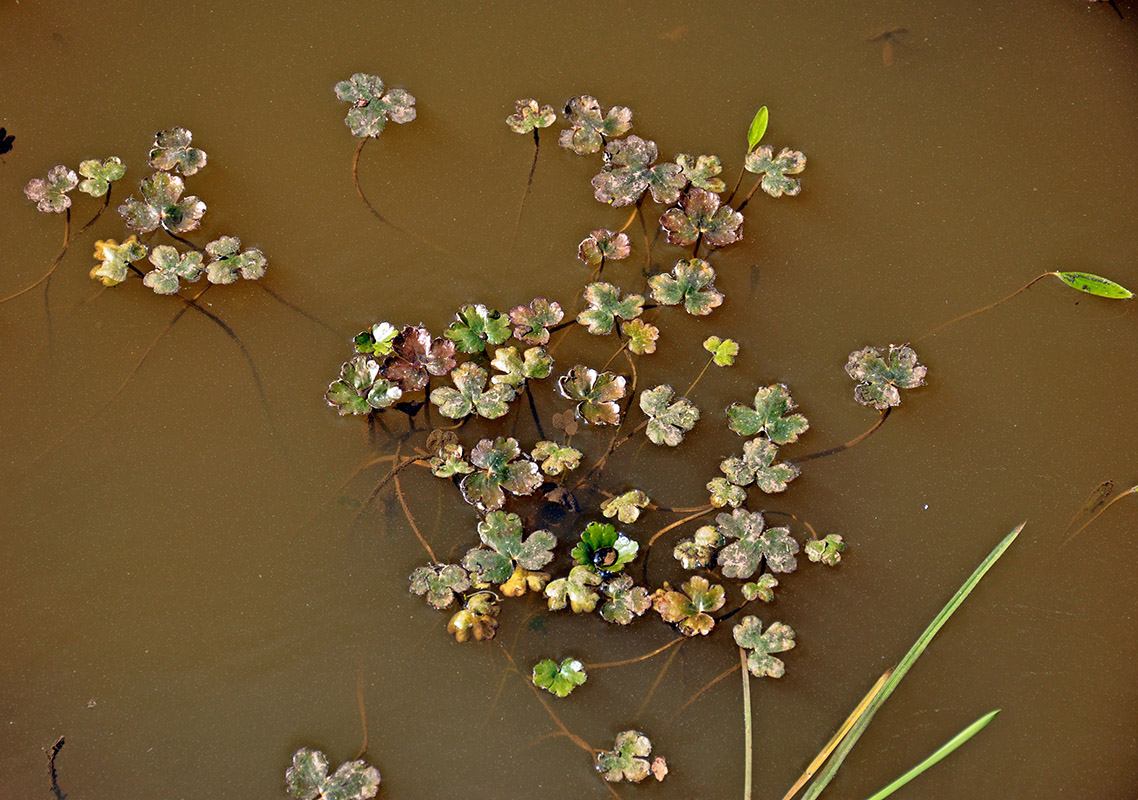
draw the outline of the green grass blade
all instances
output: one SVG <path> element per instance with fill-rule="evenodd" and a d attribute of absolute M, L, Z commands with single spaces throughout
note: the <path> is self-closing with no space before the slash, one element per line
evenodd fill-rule
<path fill-rule="evenodd" d="M 749 127 L 747 135 L 748 149 L 748 153 L 755 149 L 765 134 L 768 125 L 769 113 L 765 105 L 758 110 Z"/>
<path fill-rule="evenodd" d="M 999 713 L 1000 709 L 996 709 L 983 716 L 964 729 L 914 767 L 871 796 L 868 800 L 882 800 L 933 766 L 971 738 L 991 722 L 994 717 Z"/>
<path fill-rule="evenodd" d="M 1019 534 L 1026 523 L 1021 523 L 998 544 L 957 591 L 920 636 L 902 659 L 880 692 L 835 751 L 830 761 L 818 775 L 803 796 L 803 800 L 815 800 L 833 778 L 843 761 L 869 724 L 876 712 L 887 699 L 947 620 L 963 602 L 991 567 L 1003 554 Z"/>
<path fill-rule="evenodd" d="M 1081 272 L 1054 272 L 1053 274 L 1069 286 L 1079 291 L 1101 297 L 1112 299 L 1129 299 L 1134 296 L 1133 292 L 1111 280 L 1094 274 Z"/>

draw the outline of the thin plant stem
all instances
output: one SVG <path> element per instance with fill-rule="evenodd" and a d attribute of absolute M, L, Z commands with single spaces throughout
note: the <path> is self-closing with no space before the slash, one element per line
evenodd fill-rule
<path fill-rule="evenodd" d="M 809 522 L 793 513 L 783 511 L 764 509 L 762 514 L 774 514 L 792 519 L 804 526 L 815 541 L 821 540 L 816 530 Z"/>
<path fill-rule="evenodd" d="M 696 692 L 675 712 L 664 727 L 670 727 L 673 722 L 689 707 L 694 703 L 704 694 L 720 682 L 727 678 L 740 668 L 740 664 L 736 664 L 731 667 L 707 683 Z"/>
<path fill-rule="evenodd" d="M 513 253 L 515 248 L 526 201 L 531 188 L 538 161 L 539 148 L 540 144 L 539 135 L 539 130 L 534 127 L 533 132 L 534 148 L 532 161 L 524 191 L 519 205 L 509 251 L 506 263 L 511 263 Z"/>
<path fill-rule="evenodd" d="M 415 463 L 419 461 L 418 457 L 412 456 L 396 463 L 388 473 L 379 481 L 369 494 L 354 517 L 351 523 L 353 528 L 366 510 L 383 489 L 399 472 Z"/>
<path fill-rule="evenodd" d="M 882 426 L 890 414 L 893 408 L 887 408 L 880 412 L 878 420 L 869 429 L 853 439 L 837 446 L 820 451 L 815 452 L 793 459 L 795 463 L 808 461 L 824 457 L 845 451 L 855 446 L 866 439 Z"/>
<path fill-rule="evenodd" d="M 261 281 L 252 282 L 279 303 L 324 329 L 338 338 L 341 336 L 341 332 L 319 318 L 292 303 L 270 288 Z"/>
<path fill-rule="evenodd" d="M 741 166 L 734 185 L 728 197 L 724 202 L 725 205 L 730 205 L 740 186 L 745 173 L 745 158 L 744 162 Z"/>
<path fill-rule="evenodd" d="M 165 233 L 171 238 L 197 252 L 205 252 L 204 248 L 199 246 L 187 239 L 178 235 L 171 231 L 163 227 L 160 230 Z"/>
<path fill-rule="evenodd" d="M 360 759 L 367 752 L 369 739 L 363 688 L 363 666 L 361 662 L 358 668 L 357 677 L 357 698 L 358 708 L 363 736 L 363 741 L 361 747 L 355 757 L 356 760 Z"/>
<path fill-rule="evenodd" d="M 635 207 L 629 217 L 624 224 L 616 233 L 623 233 L 630 227 L 637 216 L 639 211 L 639 205 Z"/>
<path fill-rule="evenodd" d="M 535 400 L 528 380 L 525 384 L 525 392 L 532 418 L 534 422 L 541 440 L 547 439 L 537 410 Z"/>
<path fill-rule="evenodd" d="M 747 653 L 744 648 L 738 647 L 743 687 L 744 744 L 744 781 L 743 800 L 750 800 L 752 787 L 753 751 L 751 698 L 750 693 L 750 673 L 747 667 Z"/>
<path fill-rule="evenodd" d="M 637 215 L 639 218 L 645 244 L 645 255 L 646 261 L 644 274 L 649 276 L 652 272 L 652 262 L 651 258 L 652 242 L 649 238 L 647 226 L 643 211 L 643 194 L 636 204 Z"/>
<path fill-rule="evenodd" d="M 811 762 L 803 773 L 781 800 L 791 800 L 818 770 L 861 716 L 870 703 L 880 692 L 886 681 L 893 672 L 891 667 L 881 675 L 874 685 L 858 704 L 827 743 Z"/>
<path fill-rule="evenodd" d="M 992 303 L 954 318 L 931 329 L 915 339 L 914 343 L 919 342 L 959 322 L 989 310 L 1016 297 L 1044 278 L 1051 276 L 1057 276 L 1058 272 L 1046 272 L 1029 281 L 1020 288 L 1008 295 Z"/>
<path fill-rule="evenodd" d="M 686 396 L 691 393 L 710 367 L 714 360 L 714 355 L 706 363 L 701 371 L 688 387 L 680 396 Z"/>
<path fill-rule="evenodd" d="M 382 463 L 395 460 L 396 456 L 393 454 L 390 454 L 371 459 L 353 470 L 345 480 L 341 482 L 334 492 L 302 521 L 301 527 L 303 527 L 309 522 L 326 506 L 344 490 L 349 483 L 365 470 L 370 467 Z"/>
<path fill-rule="evenodd" d="M 1067 544 L 1090 525 L 1109 508 L 1123 498 L 1129 495 L 1138 493 L 1138 484 L 1119 494 L 1105 504 L 1098 508 L 1086 522 L 1062 541 L 1060 547 L 1065 546 Z"/>
<path fill-rule="evenodd" d="M 422 545 L 433 563 L 438 564 L 439 562 L 434 552 L 423 536 L 417 525 L 406 501 L 405 496 L 402 490 L 398 473 L 394 473 L 393 478 L 396 494 L 405 516 L 415 535 Z"/>
<path fill-rule="evenodd" d="M 682 644 L 689 640 L 686 637 L 681 640 L 681 646 L 675 648 L 671 653 L 662 666 L 644 698 L 634 715 L 634 718 L 641 718 L 651 701 L 667 672 L 672 662 L 682 649 Z"/>
<path fill-rule="evenodd" d="M 709 505 L 699 508 L 693 513 L 673 522 L 657 531 L 649 540 L 646 546 L 646 553 L 659 538 L 666 533 L 682 525 L 711 513 L 718 509 L 714 506 L 710 504 Z"/>
<path fill-rule="evenodd" d="M 602 366 L 600 371 L 607 370 L 611 364 L 620 354 L 626 350 L 631 340 L 629 339 L 625 339 L 621 336 L 622 343 L 620 348 L 612 354 L 606 363 Z"/>
<path fill-rule="evenodd" d="M 744 199 L 735 210 L 741 213 L 761 185 L 761 178 L 756 177 L 756 181 Z"/>
<path fill-rule="evenodd" d="M 686 640 L 682 637 L 677 637 L 648 653 L 635 657 L 617 661 L 598 663 L 588 663 L 584 665 L 586 670 L 594 670 L 612 667 L 617 667 L 629 665 L 641 662 L 650 659 L 676 645 Z"/>

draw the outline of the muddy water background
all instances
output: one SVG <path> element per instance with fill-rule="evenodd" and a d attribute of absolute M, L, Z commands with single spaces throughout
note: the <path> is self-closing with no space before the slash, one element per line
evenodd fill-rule
<path fill-rule="evenodd" d="M 44 747 L 67 735 L 58 763 L 61 789 L 73 798 L 283 797 L 283 772 L 297 746 L 321 747 L 338 763 L 361 746 L 356 680 L 362 675 L 371 760 L 384 772 L 383 797 L 606 796 L 585 755 L 562 737 L 495 645 L 458 645 L 443 632 L 446 618 L 406 592 L 406 575 L 425 559 L 395 504 L 381 505 L 353 529 L 348 524 L 366 479 L 323 508 L 339 483 L 372 454 L 358 419 L 339 419 L 321 399 L 356 331 L 379 318 L 443 328 L 456 307 L 471 300 L 505 308 L 542 294 L 568 305 L 587 275 L 573 254 L 587 229 L 620 226 L 626 214 L 594 203 L 588 181 L 600 162 L 561 151 L 548 131 L 511 267 L 505 255 L 532 150 L 501 123 L 519 96 L 557 104 L 582 91 L 634 108 L 635 133 L 657 140 L 662 153 L 719 153 L 733 178 L 746 125 L 761 102 L 773 109 L 767 142 L 801 148 L 809 158 L 801 197 L 778 201 L 759 195 L 747 210 L 746 241 L 712 257 L 727 303 L 703 323 L 661 314 L 661 353 L 643 360 L 641 380 L 687 385 L 704 361 L 697 342 L 711 332 L 738 338 L 744 353 L 734 370 L 709 374 L 694 393 L 706 416 L 685 448 L 628 452 L 606 477 L 608 489 L 642 488 L 665 503 L 698 505 L 719 458 L 739 448 L 717 411 L 772 381 L 787 381 L 813 426 L 789 458 L 853 437 L 875 417 L 853 403 L 843 363 L 853 348 L 912 340 L 935 324 L 1004 295 L 1046 269 L 1086 269 L 1138 286 L 1138 154 L 1135 10 L 1053 0 L 1037 3 L 758 4 L 697 10 L 675 3 L 425 9 L 420 3 L 182 7 L 169 19 L 148 3 L 3 3 L 1 122 L 18 138 L 0 166 L 4 295 L 39 277 L 57 250 L 63 220 L 35 213 L 20 188 L 53 165 L 117 153 L 140 180 L 152 131 L 181 124 L 209 154 L 209 167 L 186 183 L 209 207 L 199 242 L 230 232 L 269 255 L 268 287 L 332 325 L 335 336 L 287 310 L 252 284 L 213 289 L 204 299 L 243 339 L 266 387 L 268 420 L 242 355 L 218 328 L 194 313 L 178 321 L 115 400 L 108 399 L 180 306 L 131 283 L 100 295 L 87 276 L 92 240 L 124 235 L 113 212 L 71 250 L 50 286 L 51 336 L 40 290 L 0 307 L 3 483 L 0 512 L 0 798 L 48 797 Z M 919 344 L 931 376 L 866 444 L 812 464 L 770 507 L 797 513 L 854 545 L 836 572 L 804 563 L 760 618 L 790 623 L 800 635 L 783 680 L 754 682 L 756 797 L 779 797 L 875 677 L 898 657 L 992 544 L 1023 518 L 1029 526 L 876 719 L 831 791 L 838 797 L 866 796 L 989 708 L 1004 710 L 980 740 L 922 779 L 921 797 L 1129 797 L 1138 791 L 1138 641 L 1131 545 L 1137 511 L 1129 497 L 1062 550 L 1061 529 L 1099 481 L 1136 482 L 1138 322 L 1133 305 L 1093 300 L 1046 281 L 1011 303 Z M 681 649 L 642 711 L 666 655 L 634 667 L 595 671 L 582 691 L 554 705 L 569 727 L 596 747 L 627 726 L 648 732 L 674 771 L 653 797 L 724 797 L 739 791 L 743 757 L 739 675 L 732 675 L 673 720 L 683 702 L 737 658 L 726 627 Z M 416 94 L 420 118 L 389 129 L 364 151 L 361 179 L 381 210 L 455 254 L 448 257 L 377 224 L 352 193 L 348 167 L 354 146 L 331 85 L 358 70 Z M 505 603 L 500 638 L 525 668 L 545 655 L 602 662 L 645 653 L 671 636 L 656 618 L 619 631 L 596 620 L 553 616 L 536 632 L 520 622 L 537 605 Z M 474 517 L 448 484 L 411 475 L 406 483 L 426 537 L 453 559 L 472 543 Z M 612 344 L 575 334 L 557 364 L 604 363 Z M 890 69 L 867 34 L 906 26 Z M 635 291 L 644 242 L 635 236 L 633 260 L 610 276 Z M 650 514 L 629 531 L 642 538 L 672 518 Z M 98 205 L 75 192 L 77 222 Z M 654 255 L 665 268 L 682 252 L 664 245 Z"/>

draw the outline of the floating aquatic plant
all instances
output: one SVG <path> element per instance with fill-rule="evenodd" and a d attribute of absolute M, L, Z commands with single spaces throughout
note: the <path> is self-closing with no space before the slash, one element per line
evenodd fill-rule
<path fill-rule="evenodd" d="M 686 570 L 707 569 L 712 567 L 718 550 L 728 541 L 718 526 L 704 525 L 697 529 L 691 538 L 680 540 L 673 550 L 673 556 Z"/>
<path fill-rule="evenodd" d="M 120 244 L 113 239 L 103 240 L 95 242 L 94 257 L 99 262 L 90 272 L 90 277 L 109 287 L 119 284 L 126 280 L 131 268 L 129 265 L 146 257 L 148 250 L 145 245 L 139 243 L 136 236 L 131 236 Z"/>
<path fill-rule="evenodd" d="M 181 177 L 163 172 L 157 172 L 140 182 L 142 201 L 130 197 L 117 209 L 128 227 L 140 233 L 148 233 L 161 227 L 174 234 L 184 233 L 197 229 L 206 210 L 206 205 L 195 196 L 182 197 L 185 187 Z"/>
<path fill-rule="evenodd" d="M 679 260 L 670 274 L 653 275 L 649 280 L 652 299 L 661 304 L 670 306 L 682 303 L 689 314 L 700 316 L 705 316 L 723 303 L 723 296 L 714 286 L 715 271 L 704 259 L 694 258 L 689 260 Z"/>
<path fill-rule="evenodd" d="M 466 362 L 450 373 L 454 388 L 444 386 L 436 388 L 431 392 L 430 401 L 438 407 L 441 414 L 451 419 L 462 419 L 473 413 L 488 419 L 497 419 L 507 412 L 509 403 L 516 396 L 512 385 L 496 383 L 487 389 L 488 375 L 486 371 L 472 362 Z"/>
<path fill-rule="evenodd" d="M 687 182 L 680 167 L 676 164 L 667 162 L 656 164 L 657 146 L 655 142 L 632 135 L 624 139 L 610 141 L 605 147 L 605 169 L 591 180 L 595 189 L 594 196 L 598 201 L 617 207 L 633 204 L 649 189 L 656 203 L 672 204 L 678 199 Z"/>
<path fill-rule="evenodd" d="M 82 161 L 79 166 L 79 174 L 85 178 L 78 186 L 79 190 L 93 197 L 101 197 L 107 194 L 111 183 L 122 178 L 127 170 L 119 158 L 113 156 L 101 161 L 95 159 Z"/>
<path fill-rule="evenodd" d="M 744 487 L 753 483 L 767 494 L 785 491 L 787 483 L 800 475 L 800 469 L 793 464 L 775 463 L 778 448 L 768 439 L 760 437 L 745 443 L 742 456 L 731 456 L 721 462 L 720 467 L 732 484 L 739 487 Z"/>
<path fill-rule="evenodd" d="M 196 173 L 206 165 L 207 161 L 206 153 L 200 149 L 191 146 L 192 134 L 189 130 L 178 126 L 156 133 L 153 146 L 149 154 L 148 163 L 152 168 L 165 171 L 176 171 L 185 176 L 190 176 Z"/>
<path fill-rule="evenodd" d="M 668 241 L 673 244 L 687 246 L 702 241 L 712 248 L 719 248 L 740 240 L 742 236 L 743 215 L 728 206 L 721 206 L 718 194 L 699 188 L 692 188 L 681 196 L 679 206 L 666 210 L 660 219 L 660 225 L 667 233 Z"/>
<path fill-rule="evenodd" d="M 478 586 L 499 585 L 505 583 L 519 566 L 531 571 L 540 569 L 552 560 L 556 539 L 548 530 L 535 531 L 523 540 L 523 525 L 517 514 L 491 510 L 478 525 L 478 534 L 484 546 L 469 550 L 463 560 L 463 566 L 468 572 L 474 585 Z"/>
<path fill-rule="evenodd" d="M 298 800 L 369 800 L 376 796 L 381 780 L 379 770 L 362 760 L 349 761 L 341 765 L 332 775 L 328 774 L 329 763 L 326 756 L 320 751 L 302 748 L 293 755 L 292 766 L 286 771 L 285 780 L 288 793 Z"/>
<path fill-rule="evenodd" d="M 858 403 L 882 410 L 901 404 L 900 390 L 915 388 L 924 384 L 927 368 L 919 364 L 917 354 L 907 345 L 898 346 L 890 344 L 884 354 L 875 347 L 867 347 L 851 353 L 845 368 L 850 377 L 858 382 L 853 395 Z"/>
<path fill-rule="evenodd" d="M 674 625 L 679 632 L 686 636 L 706 635 L 712 631 L 716 620 L 707 612 L 714 612 L 722 608 L 726 601 L 724 587 L 717 584 L 713 585 L 703 576 L 694 576 L 681 586 L 682 592 L 672 591 L 667 583 L 653 595 L 653 606 L 665 621 Z"/>
<path fill-rule="evenodd" d="M 178 291 L 181 279 L 191 283 L 196 282 L 202 274 L 202 254 L 195 251 L 180 254 L 175 247 L 167 245 L 158 245 L 151 251 L 149 259 L 155 268 L 145 275 L 143 279 L 144 284 L 158 294 L 172 294 Z"/>
<path fill-rule="evenodd" d="M 556 120 L 556 113 L 552 106 L 546 105 L 541 107 L 535 99 L 529 98 L 516 101 L 516 112 L 505 119 L 507 124 L 515 133 L 523 134 L 551 126 Z"/>
<path fill-rule="evenodd" d="M 667 772 L 663 759 L 658 759 L 659 765 L 651 765 L 648 760 L 652 750 L 652 744 L 648 737 L 636 730 L 627 730 L 617 734 L 613 750 L 599 752 L 595 758 L 596 768 L 607 782 L 618 782 L 623 781 L 640 782 L 655 771 L 660 781 Z"/>
<path fill-rule="evenodd" d="M 401 124 L 411 122 L 416 118 L 415 98 L 404 89 L 392 89 L 385 91 L 384 82 L 377 76 L 357 72 L 349 79 L 335 84 L 334 91 L 339 99 L 352 104 L 344 121 L 354 136 L 362 138 L 379 136 L 388 120 Z"/>
<path fill-rule="evenodd" d="M 733 365 L 735 357 L 739 354 L 739 345 L 732 339 L 721 339 L 717 336 L 710 336 L 703 343 L 704 349 L 711 353 L 713 361 L 717 366 L 724 367 Z"/>
<path fill-rule="evenodd" d="M 462 479 L 460 486 L 464 499 L 482 510 L 492 511 L 501 508 L 505 501 L 505 491 L 518 495 L 531 495 L 541 484 L 540 469 L 521 450 L 516 439 L 509 437 L 497 437 L 492 440 L 483 438 L 471 451 L 470 462 L 476 469 Z"/>
<path fill-rule="evenodd" d="M 463 607 L 450 618 L 447 627 L 448 632 L 454 636 L 458 642 L 466 642 L 472 638 L 476 641 L 485 641 L 493 638 L 498 628 L 498 616 L 500 612 L 500 604 L 489 592 L 479 592 L 465 599 Z"/>
<path fill-rule="evenodd" d="M 390 353 L 382 364 L 381 371 L 384 378 L 396 384 L 404 391 L 415 391 L 425 388 L 431 377 L 447 375 L 456 365 L 454 343 L 441 338 L 433 338 L 425 327 L 407 325 L 391 340 Z"/>
<path fill-rule="evenodd" d="M 550 335 L 549 328 L 559 324 L 564 316 L 561 306 L 556 302 L 552 302 L 543 297 L 537 297 L 528 305 L 520 305 L 510 310 L 509 317 L 514 326 L 513 334 L 519 341 L 533 345 L 543 345 L 549 342 Z"/>
<path fill-rule="evenodd" d="M 593 567 L 605 573 L 614 574 L 619 572 L 629 563 L 635 559 L 639 549 L 638 543 L 616 530 L 612 524 L 594 522 L 590 522 L 581 534 L 580 541 L 571 551 L 571 555 L 578 564 Z"/>
<path fill-rule="evenodd" d="M 830 534 L 821 540 L 812 540 L 805 545 L 805 553 L 811 562 L 820 562 L 828 566 L 836 566 L 842 559 L 842 553 L 847 547 L 841 535 L 835 534 Z"/>
<path fill-rule="evenodd" d="M 256 248 L 249 248 L 242 251 L 240 240 L 232 236 L 225 236 L 207 244 L 205 250 L 211 259 L 206 265 L 206 276 L 211 284 L 231 284 L 240 277 L 249 280 L 258 280 L 265 275 L 266 260 L 262 252 Z"/>
<path fill-rule="evenodd" d="M 440 610 L 448 608 L 454 603 L 456 596 L 470 588 L 470 576 L 463 567 L 453 564 L 439 564 L 415 568 L 409 578 L 411 592 L 421 596 L 425 595 L 428 603 L 433 607 Z"/>
<path fill-rule="evenodd" d="M 622 232 L 615 233 L 606 229 L 599 229 L 591 232 L 578 246 L 578 258 L 587 264 L 594 266 L 600 265 L 605 261 L 623 260 L 631 253 L 631 246 L 628 236 Z"/>
<path fill-rule="evenodd" d="M 555 476 L 574 470 L 579 466 L 582 454 L 579 450 L 570 446 L 558 444 L 554 442 L 544 440 L 536 443 L 532 451 L 532 456 L 535 461 L 540 461 L 542 470 L 546 475 Z"/>
<path fill-rule="evenodd" d="M 717 527 L 723 538 L 733 540 L 720 550 L 717 559 L 725 578 L 751 578 L 762 562 L 770 572 L 783 573 L 793 572 L 797 566 L 795 555 L 799 550 L 799 545 L 790 534 L 789 529 L 784 527 L 765 529 L 762 513 L 736 509 L 730 514 L 720 514 L 717 518 Z"/>
<path fill-rule="evenodd" d="M 590 565 L 577 565 L 572 568 L 566 577 L 553 580 L 547 585 L 544 591 L 550 610 L 562 610 L 568 605 L 574 613 L 588 613 L 594 610 L 600 597 L 594 589 L 603 583 L 603 577 Z"/>
<path fill-rule="evenodd" d="M 358 334 L 353 340 L 356 352 L 380 356 L 384 356 L 392 352 L 392 343 L 399 331 L 395 326 L 387 322 L 381 322 Z"/>
<path fill-rule="evenodd" d="M 636 489 L 617 495 L 603 502 L 600 507 L 602 512 L 607 519 L 616 516 L 621 523 L 628 524 L 636 522 L 639 518 L 641 511 L 650 504 L 650 499 L 643 491 Z"/>
<path fill-rule="evenodd" d="M 767 603 L 773 602 L 774 598 L 774 590 L 779 584 L 778 580 L 771 573 L 765 573 L 759 577 L 757 581 L 753 582 L 744 583 L 741 588 L 742 594 L 747 601 L 751 601 L 757 599 Z"/>
<path fill-rule="evenodd" d="M 674 391 L 670 385 L 661 385 L 641 393 L 639 403 L 641 409 L 649 418 L 646 430 L 646 434 L 650 441 L 658 445 L 677 446 L 683 441 L 685 434 L 691 430 L 700 417 L 699 409 L 686 397 L 682 397 L 672 402 Z"/>
<path fill-rule="evenodd" d="M 747 670 L 756 677 L 764 677 L 781 678 L 785 671 L 784 662 L 771 654 L 788 651 L 795 646 L 795 634 L 791 626 L 778 622 L 773 623 L 764 631 L 760 620 L 753 616 L 746 616 L 732 630 L 735 641 L 741 647 L 749 651 L 747 658 Z"/>
<path fill-rule="evenodd" d="M 565 658 L 559 666 L 554 660 L 544 659 L 533 667 L 532 682 L 537 686 L 546 690 L 559 697 L 566 697 L 575 689 L 586 682 L 587 675 L 581 662 L 573 658 Z"/>
<path fill-rule="evenodd" d="M 761 433 L 775 444 L 783 445 L 795 442 L 801 434 L 809 428 L 808 420 L 801 414 L 788 415 L 796 406 L 785 384 L 775 384 L 758 390 L 753 401 L 753 407 L 749 408 L 740 404 L 733 404 L 727 409 L 728 425 L 731 430 L 742 436 L 754 436 Z"/>
<path fill-rule="evenodd" d="M 621 324 L 621 333 L 628 339 L 628 350 L 637 355 L 647 355 L 655 352 L 660 334 L 659 328 L 639 318 Z"/>
<path fill-rule="evenodd" d="M 772 146 L 764 145 L 747 154 L 745 162 L 745 169 L 760 176 L 759 186 L 772 197 L 779 197 L 785 194 L 793 196 L 799 194 L 801 187 L 800 180 L 789 176 L 800 174 L 805 168 L 806 158 L 801 152 L 784 147 L 775 157 Z"/>
<path fill-rule="evenodd" d="M 391 406 L 401 398 L 403 390 L 385 378 L 379 377 L 380 364 L 373 359 L 363 355 L 359 355 L 344 363 L 341 368 L 340 379 L 331 384 L 325 394 L 326 401 L 338 410 L 341 416 L 350 414 L 359 415 Z"/>
<path fill-rule="evenodd" d="M 696 157 L 686 154 L 679 154 L 676 158 L 676 162 L 683 172 L 684 177 L 693 187 L 710 192 L 719 193 L 724 191 L 726 187 L 722 179 L 716 176 L 721 174 L 722 168 L 719 158 L 712 155 L 700 155 Z"/>
<path fill-rule="evenodd" d="M 456 315 L 457 319 L 443 334 L 452 341 L 461 353 L 478 353 L 486 350 L 487 345 L 501 345 L 511 336 L 510 319 L 498 311 L 479 304 L 470 304 L 462 307 Z"/>
<path fill-rule="evenodd" d="M 620 300 L 620 289 L 615 285 L 605 282 L 593 282 L 585 287 L 583 296 L 587 304 L 587 308 L 578 314 L 577 321 L 586 326 L 590 333 L 597 335 L 606 335 L 612 332 L 617 318 L 631 320 L 639 316 L 643 310 L 644 298 L 638 294 L 631 294 Z"/>
<path fill-rule="evenodd" d="M 603 372 L 577 364 L 565 375 L 558 378 L 558 390 L 562 396 L 577 402 L 575 409 L 576 416 L 591 424 L 604 424 L 615 425 L 619 423 L 620 409 L 617 401 L 624 397 L 626 386 L 625 378 L 607 371 Z"/>
<path fill-rule="evenodd" d="M 600 614 L 606 621 L 614 624 L 627 625 L 635 618 L 644 614 L 652 605 L 651 597 L 645 587 L 635 585 L 631 577 L 623 573 L 608 579 L 601 584 L 601 591 L 609 598 L 601 607 Z"/>
<path fill-rule="evenodd" d="M 509 386 L 515 390 L 525 385 L 528 380 L 538 380 L 547 378 L 551 374 L 553 361 L 544 348 L 532 346 L 519 355 L 518 348 L 510 346 L 497 348 L 491 365 L 502 373 L 494 375 L 492 380 L 495 385 Z"/>
<path fill-rule="evenodd" d="M 24 187 L 24 192 L 28 199 L 36 203 L 39 211 L 47 213 L 62 213 L 71 207 L 71 198 L 66 194 L 77 186 L 79 181 L 75 172 L 62 165 L 57 165 L 49 170 L 45 178 L 34 178 Z"/>
<path fill-rule="evenodd" d="M 596 99 L 585 94 L 569 99 L 564 109 L 565 117 L 571 127 L 561 132 L 559 139 L 559 145 L 580 155 L 594 153 L 600 151 L 606 141 L 622 136 L 631 128 L 632 110 L 621 106 L 614 106 L 606 114 L 602 114 L 602 108 Z"/>

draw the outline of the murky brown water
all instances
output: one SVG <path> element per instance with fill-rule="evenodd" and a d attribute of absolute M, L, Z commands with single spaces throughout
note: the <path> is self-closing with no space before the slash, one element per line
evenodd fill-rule
<path fill-rule="evenodd" d="M 298 745 L 321 747 L 338 763 L 361 747 L 356 681 L 362 676 L 370 758 L 384 773 L 383 797 L 606 797 L 586 755 L 564 738 L 495 645 L 456 644 L 443 630 L 446 618 L 407 593 L 406 575 L 426 559 L 393 502 L 348 525 L 367 478 L 324 506 L 340 483 L 373 454 L 359 419 L 339 419 L 322 400 L 355 332 L 379 318 L 443 328 L 459 304 L 476 301 L 507 308 L 541 293 L 569 305 L 586 276 L 574 248 L 589 228 L 620 226 L 627 214 L 595 204 L 588 182 L 598 162 L 561 151 L 547 132 L 511 267 L 506 255 L 532 150 L 501 123 L 518 96 L 558 105 L 577 92 L 633 107 L 635 132 L 659 142 L 662 154 L 719 153 L 733 179 L 750 114 L 763 102 L 773 111 L 767 142 L 801 148 L 809 159 L 801 197 L 776 201 L 759 195 L 748 209 L 746 241 L 713 256 L 727 303 L 699 325 L 667 316 L 659 355 L 641 360 L 641 380 L 687 385 L 704 361 L 697 341 L 710 333 L 736 337 L 745 348 L 736 368 L 707 375 L 693 394 L 706 420 L 677 452 L 626 449 L 606 477 L 609 489 L 640 487 L 665 503 L 699 505 L 718 459 L 740 445 L 717 421 L 720 409 L 774 380 L 787 381 L 813 427 L 787 458 L 848 440 L 875 419 L 853 402 L 843 363 L 852 349 L 914 339 L 934 325 L 1006 294 L 1044 270 L 1083 269 L 1138 286 L 1138 95 L 1135 78 L 1138 8 L 1075 3 L 773 4 L 700 10 L 678 3 L 423 8 L 419 3 L 247 7 L 183 5 L 168 19 L 151 3 L 60 4 L 27 1 L 0 5 L 4 71 L 0 121 L 17 140 L 0 164 L 1 296 L 39 278 L 57 250 L 63 221 L 37 214 L 19 190 L 54 164 L 117 153 L 140 180 L 152 131 L 188 126 L 211 162 L 188 186 L 210 205 L 200 242 L 230 232 L 269 254 L 268 287 L 335 328 L 334 335 L 286 309 L 253 284 L 214 290 L 204 300 L 244 341 L 266 391 L 267 418 L 245 359 L 218 327 L 196 313 L 180 318 L 117 397 L 120 384 L 181 306 L 131 283 L 102 295 L 86 276 L 93 239 L 123 236 L 113 212 L 72 249 L 50 284 L 50 325 L 41 290 L 0 306 L 3 476 L 0 654 L 0 798 L 49 797 L 44 747 L 66 735 L 57 764 L 62 792 L 80 798 L 283 797 L 283 773 Z M 992 544 L 1023 518 L 1029 525 L 874 722 L 830 791 L 836 797 L 865 797 L 989 708 L 1004 709 L 990 728 L 909 791 L 924 798 L 1133 797 L 1138 790 L 1138 604 L 1129 553 L 1138 504 L 1124 499 L 1070 545 L 1058 548 L 1064 525 L 1099 481 L 1136 482 L 1138 339 L 1133 305 L 1092 299 L 1045 281 L 1015 300 L 919 344 L 930 377 L 870 440 L 847 453 L 810 463 L 787 493 L 768 502 L 852 543 L 838 571 L 803 564 L 759 617 L 791 623 L 800 637 L 782 681 L 755 681 L 755 797 L 779 797 L 879 673 L 897 659 Z M 652 692 L 668 653 L 633 667 L 595 670 L 583 690 L 553 705 L 571 731 L 599 747 L 625 726 L 648 732 L 673 770 L 654 798 L 735 796 L 744 772 L 740 678 L 731 675 L 676 717 L 684 702 L 737 659 L 727 624 L 707 639 L 684 644 Z M 598 620 L 551 615 L 536 632 L 522 621 L 541 607 L 518 600 L 504 605 L 500 638 L 524 669 L 545 655 L 602 663 L 648 652 L 672 635 L 656 618 L 619 631 Z M 390 129 L 364 151 L 361 180 L 383 213 L 456 255 L 447 256 L 376 223 L 353 194 L 348 166 L 355 146 L 331 85 L 356 71 L 374 72 L 418 97 L 419 119 Z M 472 543 L 474 516 L 446 483 L 411 474 L 405 484 L 426 538 L 453 559 Z M 612 347 L 575 335 L 557 365 L 604 362 Z M 890 57 L 866 37 L 901 26 Z M 642 539 L 671 518 L 649 515 L 629 530 Z M 637 265 L 612 275 L 632 290 Z M 79 194 L 77 221 L 98 205 Z"/>

